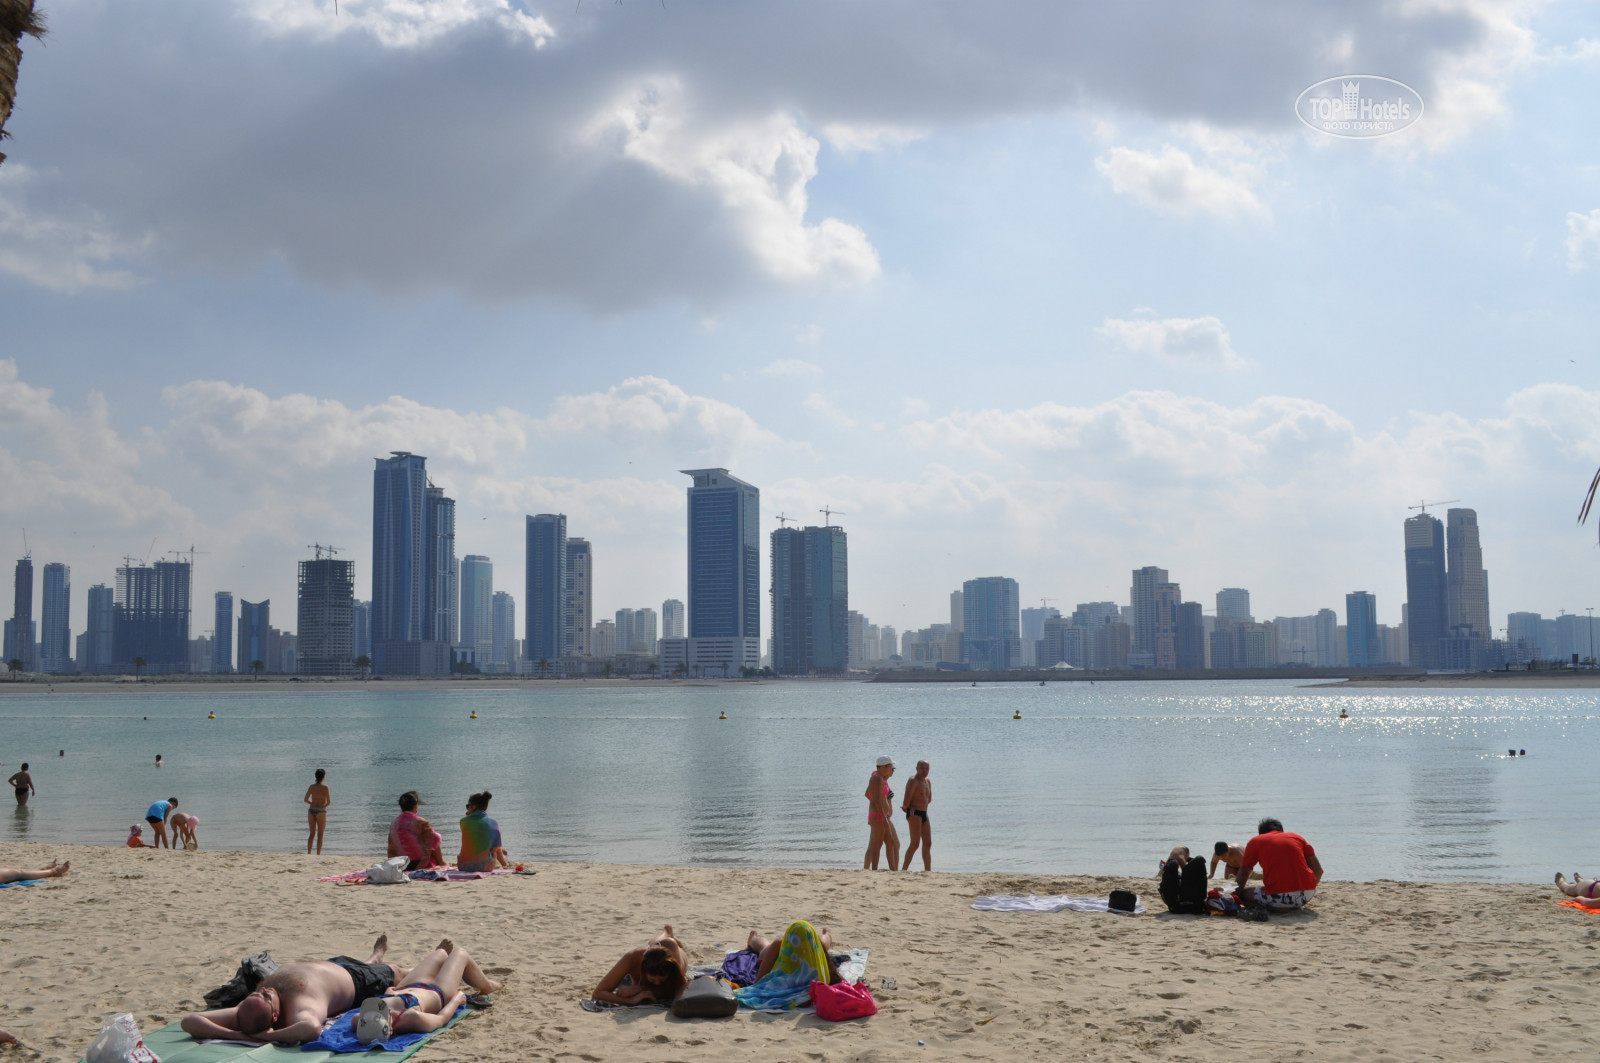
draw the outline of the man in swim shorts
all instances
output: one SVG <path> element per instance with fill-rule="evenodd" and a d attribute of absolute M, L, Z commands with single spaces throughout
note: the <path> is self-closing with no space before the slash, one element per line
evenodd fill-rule
<path fill-rule="evenodd" d="M 931 782 L 929 778 L 930 764 L 925 760 L 918 760 L 915 774 L 907 783 L 901 808 L 907 816 L 909 841 L 901 870 L 908 869 L 920 843 L 925 871 L 931 871 L 931 827 L 928 817 L 928 806 L 931 801 Z"/>
<path fill-rule="evenodd" d="M 374 944 L 372 955 L 366 963 L 342 955 L 323 961 L 287 963 L 261 981 L 260 985 L 237 1006 L 185 1015 L 180 1027 L 194 1039 L 246 1039 L 285 1044 L 298 1044 L 317 1039 L 330 1016 L 350 1010 L 369 998 L 380 997 L 409 971 L 382 961 L 387 949 L 387 935 L 381 935 Z"/>
<path fill-rule="evenodd" d="M 14 795 L 18 806 L 25 806 L 30 798 L 36 791 L 29 770 L 29 764 L 25 762 L 21 764 L 21 769 L 10 777 L 7 783 L 14 788 Z"/>
<path fill-rule="evenodd" d="M 1237 895 L 1243 905 L 1279 911 L 1291 911 L 1305 907 L 1314 897 L 1323 875 L 1323 869 L 1311 845 L 1300 835 L 1284 831 L 1281 822 L 1274 818 L 1266 818 L 1259 822 L 1257 835 L 1245 847 L 1236 877 Z M 1263 886 L 1248 887 L 1250 875 L 1259 862 L 1262 868 Z"/>

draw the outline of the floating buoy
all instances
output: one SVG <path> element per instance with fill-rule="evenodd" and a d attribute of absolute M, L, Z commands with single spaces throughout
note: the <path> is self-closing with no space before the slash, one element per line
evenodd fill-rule
<path fill-rule="evenodd" d="M 214 712 L 208 713 L 208 719 L 216 719 L 216 716 Z"/>
<path fill-rule="evenodd" d="M 469 717 L 471 719 L 477 719 L 478 715 L 474 710 Z"/>
<path fill-rule="evenodd" d="M 718 719 L 721 720 L 726 720 L 727 718 L 726 713 L 720 713 Z"/>
<path fill-rule="evenodd" d="M 1019 710 L 1016 710 L 1012 718 L 1015 720 L 1019 720 L 1022 719 L 1022 715 Z"/>

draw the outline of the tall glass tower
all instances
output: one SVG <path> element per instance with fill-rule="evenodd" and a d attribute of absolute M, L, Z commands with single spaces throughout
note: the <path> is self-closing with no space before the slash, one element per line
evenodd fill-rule
<path fill-rule="evenodd" d="M 1407 629 L 1411 663 L 1430 670 L 1442 667 L 1441 639 L 1448 635 L 1447 581 L 1444 526 L 1438 519 L 1423 512 L 1404 521 L 1405 560 L 1407 591 Z"/>
<path fill-rule="evenodd" d="M 527 515 L 525 545 L 525 637 L 524 658 L 544 667 L 552 665 L 564 656 L 568 598 L 566 518 L 564 514 Z"/>
<path fill-rule="evenodd" d="M 468 555 L 461 560 L 460 599 L 460 644 L 474 650 L 475 662 L 481 671 L 486 671 L 493 658 L 493 566 L 490 557 L 479 555 Z"/>
<path fill-rule="evenodd" d="M 67 673 L 71 666 L 70 595 L 70 568 L 63 563 L 47 563 L 43 570 L 40 642 L 40 670 L 54 674 Z"/>
<path fill-rule="evenodd" d="M 759 638 L 759 489 L 731 476 L 726 468 L 682 470 L 694 480 L 688 491 L 688 638 Z"/>
<path fill-rule="evenodd" d="M 426 458 L 397 450 L 388 459 L 377 458 L 374 476 L 371 621 L 374 671 L 381 675 L 389 671 L 393 644 L 419 642 L 424 638 L 424 577 L 427 551 L 425 545 L 427 490 Z M 250 663 L 240 653 L 241 670 Z"/>
<path fill-rule="evenodd" d="M 843 527 L 780 528 L 772 533 L 770 549 L 771 583 L 772 665 L 779 674 L 842 673 L 848 668 L 849 630 L 847 538 Z"/>
<path fill-rule="evenodd" d="M 213 635 L 213 673 L 225 674 L 233 672 L 233 612 L 234 598 L 231 592 L 219 591 L 214 594 L 215 605 Z"/>

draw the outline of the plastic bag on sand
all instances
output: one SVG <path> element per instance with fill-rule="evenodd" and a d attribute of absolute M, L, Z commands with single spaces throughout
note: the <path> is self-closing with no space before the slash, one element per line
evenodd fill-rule
<path fill-rule="evenodd" d="M 137 1023 L 131 1014 L 120 1014 L 113 1017 L 92 1042 L 85 1055 L 85 1063 L 160 1063 L 159 1057 L 144 1045 Z"/>
<path fill-rule="evenodd" d="M 367 869 L 365 876 L 367 884 L 395 884 L 406 883 L 410 881 L 406 874 L 405 868 L 409 860 L 403 856 L 396 856 L 388 859 Z"/>

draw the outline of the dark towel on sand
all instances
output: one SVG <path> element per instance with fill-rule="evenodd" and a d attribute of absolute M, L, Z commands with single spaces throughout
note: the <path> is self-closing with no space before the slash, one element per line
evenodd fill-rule
<path fill-rule="evenodd" d="M 216 1009 L 236 1006 L 255 990 L 262 980 L 276 971 L 279 965 L 266 950 L 243 959 L 236 973 L 229 982 L 205 994 L 204 999 L 209 1009 Z"/>

